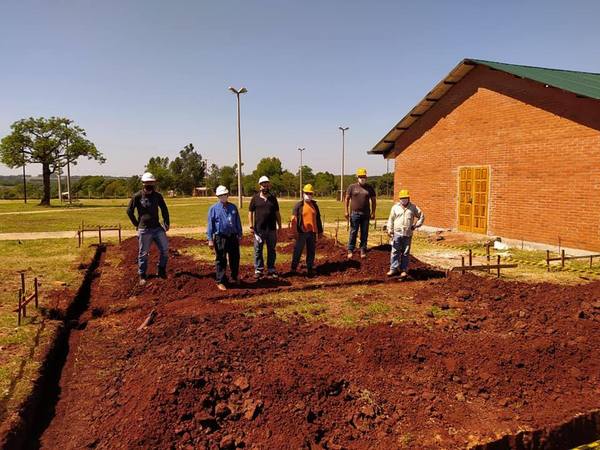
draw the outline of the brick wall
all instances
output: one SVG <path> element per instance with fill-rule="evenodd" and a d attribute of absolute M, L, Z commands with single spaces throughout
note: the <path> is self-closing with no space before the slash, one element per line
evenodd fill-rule
<path fill-rule="evenodd" d="M 411 189 L 412 200 L 425 211 L 427 225 L 457 229 L 458 185 L 458 169 L 462 166 L 490 166 L 490 193 L 488 215 L 488 234 L 557 245 L 559 238 L 563 246 L 600 251 L 600 101 L 577 97 L 573 94 L 478 65 L 396 141 L 394 151 L 399 153 L 395 161 L 395 192 L 402 188 Z"/>

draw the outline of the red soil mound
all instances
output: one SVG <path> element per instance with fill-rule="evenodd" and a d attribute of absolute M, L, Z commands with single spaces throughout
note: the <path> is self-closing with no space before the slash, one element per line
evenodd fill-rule
<path fill-rule="evenodd" d="M 46 448 L 329 448 L 464 448 L 470 443 L 496 437 L 498 433 L 549 426 L 600 406 L 600 362 L 596 356 L 600 341 L 597 331 L 600 320 L 600 282 L 576 287 L 511 283 L 467 274 L 446 279 L 390 284 L 400 293 L 413 292 L 415 302 L 457 311 L 457 318 L 431 318 L 399 325 L 382 324 L 363 328 L 337 328 L 296 318 L 284 323 L 266 309 L 260 314 L 248 314 L 244 307 L 218 302 L 222 298 L 320 284 L 324 290 L 328 281 L 384 280 L 388 254 L 385 249 L 372 251 L 366 261 L 345 261 L 345 251 L 324 240 L 320 248 L 319 275 L 314 279 L 287 277 L 271 285 L 246 281 L 246 286 L 223 293 L 215 290 L 211 265 L 194 263 L 176 249 L 198 243 L 192 240 L 172 239 L 171 277 L 167 280 L 152 280 L 144 290 L 136 287 L 134 241 L 123 244 L 123 263 L 115 267 L 104 266 L 92 289 L 91 308 L 71 337 L 70 352 L 61 383 L 62 393 L 54 419 L 41 440 Z M 135 330 L 151 309 L 157 310 L 156 322 L 145 330 Z M 414 260 L 415 273 L 439 273 Z M 246 278 L 253 268 L 244 266 Z"/>

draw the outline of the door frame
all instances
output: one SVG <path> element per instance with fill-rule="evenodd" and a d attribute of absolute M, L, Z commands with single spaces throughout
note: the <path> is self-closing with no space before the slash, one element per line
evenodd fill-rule
<path fill-rule="evenodd" d="M 492 169 L 491 165 L 485 164 L 479 164 L 475 165 L 462 165 L 456 167 L 456 194 L 455 198 L 456 212 L 455 218 L 456 222 L 456 231 L 466 232 L 483 235 L 490 235 L 490 224 L 491 202 L 490 193 L 491 195 L 492 173 Z M 468 231 L 460 230 L 460 171 L 464 168 L 469 168 L 473 169 L 480 168 L 488 168 L 488 174 L 486 212 L 486 233 L 479 233 L 475 231 Z"/>

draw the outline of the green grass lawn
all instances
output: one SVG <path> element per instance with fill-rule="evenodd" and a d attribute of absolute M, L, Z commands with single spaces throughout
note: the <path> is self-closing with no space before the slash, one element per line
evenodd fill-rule
<path fill-rule="evenodd" d="M 17 232 L 32 232 L 77 230 L 78 226 L 83 222 L 90 225 L 116 225 L 120 223 L 125 228 L 134 229 L 126 215 L 127 199 L 93 199 L 81 201 L 77 206 L 67 207 L 54 203 L 49 207 L 39 207 L 32 203 L 24 204 L 18 201 L 8 200 L 0 200 L 0 233 Z M 184 227 L 205 226 L 209 207 L 216 202 L 214 198 L 166 198 L 170 213 L 172 227 Z M 344 210 L 341 202 L 331 199 L 323 199 L 318 201 L 324 221 L 332 223 L 339 219 L 344 222 Z M 287 222 L 290 218 L 293 206 L 297 200 L 293 199 L 282 198 L 279 202 L 283 221 Z M 378 221 L 386 220 L 393 201 L 388 199 L 379 199 L 378 204 L 377 217 Z M 246 198 L 241 213 L 243 225 L 247 227 L 247 207 L 250 200 Z"/>
<path fill-rule="evenodd" d="M 36 275 L 40 283 L 40 304 L 46 307 L 45 293 L 58 287 L 68 286 L 75 290 L 79 285 L 82 275 L 77 267 L 81 261 L 90 262 L 94 248 L 87 247 L 78 250 L 73 240 L 65 239 L 23 241 L 20 245 L 17 241 L 0 241 L 0 276 L 2 280 L 0 292 L 0 413 L 12 410 L 29 391 L 39 363 L 40 352 L 56 328 L 57 322 L 45 321 L 31 302 L 27 309 L 27 317 L 22 320 L 21 326 L 17 327 L 17 313 L 13 311 L 17 305 L 17 291 L 20 286 L 19 270 L 24 270 L 26 274 L 26 289 L 30 290 Z"/>

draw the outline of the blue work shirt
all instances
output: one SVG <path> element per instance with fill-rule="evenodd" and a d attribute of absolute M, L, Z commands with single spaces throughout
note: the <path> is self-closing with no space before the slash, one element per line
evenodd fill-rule
<path fill-rule="evenodd" d="M 207 235 L 209 240 L 213 240 L 213 236 L 216 234 L 227 235 L 232 235 L 242 236 L 242 227 L 241 222 L 237 208 L 234 204 L 228 202 L 224 204 L 220 202 L 218 202 L 209 208 L 208 216 Z"/>

